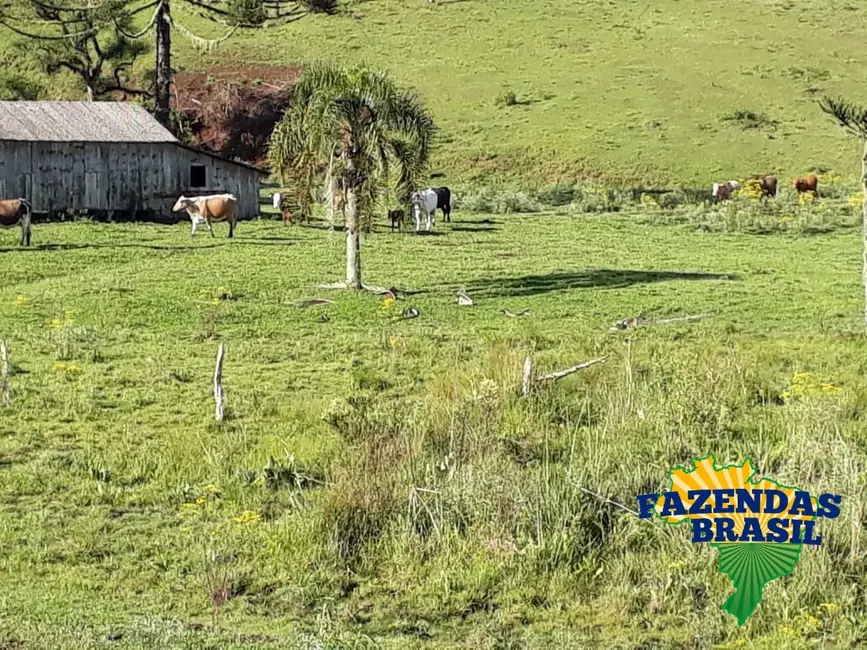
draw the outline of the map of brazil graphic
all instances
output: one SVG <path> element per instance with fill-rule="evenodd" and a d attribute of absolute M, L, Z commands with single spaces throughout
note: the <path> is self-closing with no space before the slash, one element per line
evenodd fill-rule
<path fill-rule="evenodd" d="M 689 520 L 694 543 L 708 543 L 719 552 L 719 570 L 730 578 L 735 592 L 722 604 L 722 609 L 733 615 L 741 627 L 755 611 L 762 599 L 764 587 L 770 582 L 793 573 L 805 546 L 819 546 L 822 540 L 816 527 L 817 519 L 839 517 L 841 496 L 825 493 L 816 498 L 800 488 L 783 485 L 769 478 L 754 479 L 756 471 L 749 458 L 740 465 L 717 466 L 714 455 L 694 460 L 694 470 L 678 467 L 670 470 L 668 490 L 661 494 L 646 494 L 637 496 L 641 518 L 659 517 L 668 524 L 677 525 Z"/>

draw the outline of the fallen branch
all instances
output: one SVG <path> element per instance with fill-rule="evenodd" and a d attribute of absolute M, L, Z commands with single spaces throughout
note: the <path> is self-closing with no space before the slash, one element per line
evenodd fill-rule
<path fill-rule="evenodd" d="M 590 366 L 607 361 L 607 356 L 586 361 L 575 366 L 559 371 L 540 376 L 534 379 L 537 383 L 542 381 L 551 380 L 557 380 L 575 373 Z"/>
<path fill-rule="evenodd" d="M 215 417 L 217 422 L 222 422 L 224 417 L 224 403 L 222 383 L 222 371 L 224 356 L 224 345 L 221 341 L 218 351 L 215 369 L 214 380 Z"/>
<path fill-rule="evenodd" d="M 4 404 L 9 405 L 12 399 L 12 395 L 9 377 L 9 372 L 8 349 L 5 341 L 0 341 L 0 381 L 2 381 L 2 392 Z"/>
<path fill-rule="evenodd" d="M 522 376 L 522 396 L 526 396 L 530 391 L 534 385 L 544 381 L 555 381 L 567 376 L 571 375 L 581 370 L 597 364 L 606 362 L 608 357 L 603 357 L 592 359 L 566 369 L 538 376 L 534 376 L 533 369 L 533 362 L 531 357 L 527 356 L 524 361 Z"/>
<path fill-rule="evenodd" d="M 291 303 L 294 306 L 302 308 L 312 306 L 324 305 L 328 304 L 332 304 L 335 302 L 333 300 L 321 298 L 316 298 L 314 299 L 308 299 L 295 301 Z"/>
<path fill-rule="evenodd" d="M 640 316 L 630 318 L 615 322 L 609 329 L 609 331 L 617 331 L 644 325 L 657 324 L 664 324 L 676 322 L 693 321 L 712 316 L 712 314 L 700 314 L 681 317 L 662 319 L 645 319 Z"/>

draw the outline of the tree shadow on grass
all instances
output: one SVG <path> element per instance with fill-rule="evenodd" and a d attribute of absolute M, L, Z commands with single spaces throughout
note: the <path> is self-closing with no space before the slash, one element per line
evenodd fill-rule
<path fill-rule="evenodd" d="M 562 272 L 543 275 L 530 275 L 514 277 L 481 279 L 472 281 L 466 285 L 467 293 L 478 295 L 499 296 L 528 296 L 563 290 L 597 288 L 622 288 L 634 285 L 658 282 L 686 280 L 738 280 L 737 275 L 691 272 L 665 271 L 650 271 L 619 269 L 590 269 L 579 272 Z"/>
<path fill-rule="evenodd" d="M 470 226 L 456 225 L 451 228 L 452 231 L 463 232 L 495 232 L 499 231 L 499 228 L 493 227 L 487 227 L 483 226 L 479 227 L 475 226 Z"/>

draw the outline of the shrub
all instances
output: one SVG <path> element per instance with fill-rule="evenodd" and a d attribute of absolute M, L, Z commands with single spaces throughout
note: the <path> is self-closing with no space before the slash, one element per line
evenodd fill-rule
<path fill-rule="evenodd" d="M 306 9 L 312 13 L 322 13 L 332 15 L 336 13 L 338 8 L 338 0 L 303 0 L 303 4 Z"/>
<path fill-rule="evenodd" d="M 518 100 L 516 95 L 513 91 L 508 91 L 503 94 L 499 96 L 495 99 L 495 106 L 504 106 L 506 107 L 518 105 Z"/>

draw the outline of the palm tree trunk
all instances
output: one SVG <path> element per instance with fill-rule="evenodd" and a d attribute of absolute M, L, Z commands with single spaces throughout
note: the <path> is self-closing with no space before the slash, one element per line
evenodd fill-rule
<path fill-rule="evenodd" d="M 362 289 L 361 268 L 360 237 L 357 190 L 353 187 L 347 187 L 346 191 L 344 208 L 345 216 L 346 246 L 346 287 L 358 290 Z"/>
<path fill-rule="evenodd" d="M 157 9 L 156 28 L 156 87 L 155 118 L 162 124 L 168 128 L 170 124 L 170 88 L 172 79 L 171 68 L 171 39 L 170 6 L 167 0 L 163 0 Z"/>
<path fill-rule="evenodd" d="M 862 190 L 862 281 L 864 292 L 864 313 L 865 327 L 867 327 L 867 138 L 864 138 L 863 145 L 861 178 Z"/>

